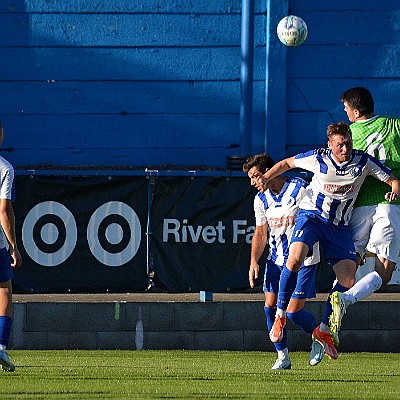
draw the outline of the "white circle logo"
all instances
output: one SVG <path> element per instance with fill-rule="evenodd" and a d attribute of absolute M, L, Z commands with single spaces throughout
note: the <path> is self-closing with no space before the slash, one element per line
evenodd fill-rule
<path fill-rule="evenodd" d="M 75 247 L 77 239 L 77 231 L 76 222 L 71 212 L 64 206 L 58 202 L 50 201 L 46 201 L 38 204 L 31 209 L 25 218 L 22 229 L 22 240 L 27 254 L 37 263 L 44 266 L 56 266 L 66 261 L 73 251 Z"/>
<path fill-rule="evenodd" d="M 87 238 L 90 250 L 97 260 L 106 265 L 111 266 L 120 266 L 125 264 L 131 260 L 136 254 L 139 248 L 141 240 L 141 228 L 139 218 L 133 209 L 124 203 L 116 201 L 112 201 L 104 204 L 98 208 L 92 215 L 89 222 L 87 230 Z"/>

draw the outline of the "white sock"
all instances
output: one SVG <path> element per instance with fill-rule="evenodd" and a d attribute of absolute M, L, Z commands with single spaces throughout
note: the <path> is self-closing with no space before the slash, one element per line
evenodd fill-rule
<path fill-rule="evenodd" d="M 278 316 L 282 318 L 286 318 L 286 311 L 278 308 L 277 307 L 276 316 Z"/>
<path fill-rule="evenodd" d="M 288 348 L 285 348 L 281 350 L 277 350 L 278 356 L 279 359 L 282 360 L 290 357 L 289 356 Z"/>
<path fill-rule="evenodd" d="M 382 283 L 382 279 L 379 274 L 375 270 L 362 278 L 352 287 L 345 292 L 344 291 L 345 296 L 344 298 L 346 306 L 357 302 L 367 297 L 373 293 L 381 287 Z"/>
<path fill-rule="evenodd" d="M 5 352 L 6 350 L 6 346 L 1 344 L 0 345 L 0 352 Z"/>

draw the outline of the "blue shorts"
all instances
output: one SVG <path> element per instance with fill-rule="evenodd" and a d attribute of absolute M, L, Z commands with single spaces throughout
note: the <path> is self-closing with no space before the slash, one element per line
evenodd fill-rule
<path fill-rule="evenodd" d="M 316 297 L 316 292 L 315 279 L 317 268 L 317 264 L 313 264 L 315 265 L 305 266 L 303 265 L 299 272 L 298 277 L 297 284 L 295 289 L 291 297 L 293 298 L 300 299 L 312 298 Z M 271 260 L 267 260 L 264 278 L 264 284 L 263 288 L 264 292 L 279 293 L 279 283 L 280 277 L 283 267 L 275 265 Z"/>
<path fill-rule="evenodd" d="M 326 261 L 331 267 L 339 261 L 347 259 L 356 261 L 356 254 L 351 229 L 347 226 L 338 226 L 328 222 L 315 214 L 300 209 L 296 219 L 293 234 L 291 239 L 291 243 L 298 242 L 305 243 L 310 249 L 318 240 Z"/>
<path fill-rule="evenodd" d="M 13 274 L 11 264 L 11 258 L 9 253 L 7 249 L 5 248 L 1 248 L 0 251 L 0 282 L 4 282 L 9 280 L 12 279 Z"/>

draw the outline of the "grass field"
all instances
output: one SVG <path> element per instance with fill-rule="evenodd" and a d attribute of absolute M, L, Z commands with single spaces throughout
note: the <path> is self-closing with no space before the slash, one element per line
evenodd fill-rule
<path fill-rule="evenodd" d="M 0 399 L 126 399 L 130 398 L 147 399 L 381 399 L 400 399 L 400 354 L 374 353 L 344 353 L 335 361 L 325 358 L 321 364 L 315 367 L 308 366 L 308 352 L 295 352 L 291 354 L 293 369 L 286 371 L 269 371 L 275 359 L 275 353 L 250 352 L 162 351 L 43 351 L 13 350 L 10 354 L 17 367 L 14 373 L 0 373 Z"/>

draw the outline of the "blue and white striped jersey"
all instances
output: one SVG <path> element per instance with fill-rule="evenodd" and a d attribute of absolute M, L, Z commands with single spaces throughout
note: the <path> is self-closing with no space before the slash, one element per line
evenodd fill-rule
<path fill-rule="evenodd" d="M 14 169 L 10 163 L 2 157 L 0 155 L 0 198 L 2 199 L 15 200 L 15 176 Z M 2 229 L 0 229 L 0 248 L 8 247 L 8 243 L 6 239 L 5 235 Z"/>
<path fill-rule="evenodd" d="M 383 165 L 380 161 L 366 153 L 358 150 L 353 150 L 349 161 L 339 164 L 334 161 L 331 149 L 319 149 L 299 154 L 294 159 L 294 164 L 298 167 L 313 172 L 313 177 L 307 190 L 307 194 L 303 199 L 299 208 L 306 210 L 311 210 L 324 219 L 336 225 L 348 225 L 354 203 L 361 186 L 364 181 L 366 176 L 370 175 L 382 181 L 387 181 L 391 174 L 391 170 Z M 388 192 L 391 190 L 388 185 Z"/>
<path fill-rule="evenodd" d="M 297 215 L 300 203 L 306 193 L 307 182 L 300 178 L 287 178 L 285 183 L 280 193 L 275 194 L 269 189 L 262 193 L 261 192 L 256 195 L 254 201 L 254 208 L 256 221 L 256 225 L 261 226 L 268 224 L 269 232 L 269 250 L 268 259 L 273 261 L 277 266 L 283 266 L 285 263 L 289 254 L 289 246 L 295 223 L 295 219 Z M 304 265 L 310 265 L 315 264 L 319 262 L 319 248 L 317 243 L 313 249 L 313 255 L 305 260 Z"/>

